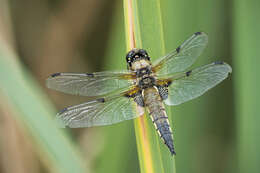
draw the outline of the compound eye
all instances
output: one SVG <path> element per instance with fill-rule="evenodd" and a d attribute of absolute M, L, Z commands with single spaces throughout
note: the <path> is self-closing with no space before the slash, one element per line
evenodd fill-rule
<path fill-rule="evenodd" d="M 126 56 L 126 60 L 127 62 L 131 62 L 133 55 L 133 51 L 132 51 L 128 52 L 128 54 Z"/>
<path fill-rule="evenodd" d="M 140 51 L 141 56 L 146 57 L 148 56 L 147 51 L 146 51 L 142 49 Z"/>

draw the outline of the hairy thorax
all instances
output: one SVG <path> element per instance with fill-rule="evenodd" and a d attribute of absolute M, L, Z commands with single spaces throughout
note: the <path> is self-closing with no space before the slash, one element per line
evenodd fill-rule
<path fill-rule="evenodd" d="M 131 70 L 136 71 L 137 71 L 144 68 L 151 68 L 151 64 L 149 60 L 143 59 L 139 59 L 141 60 L 138 60 L 134 62 L 131 63 Z"/>

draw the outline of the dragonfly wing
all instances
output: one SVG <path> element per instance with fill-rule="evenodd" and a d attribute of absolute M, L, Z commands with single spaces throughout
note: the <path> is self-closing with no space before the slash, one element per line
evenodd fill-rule
<path fill-rule="evenodd" d="M 206 46 L 208 41 L 208 37 L 205 33 L 201 32 L 196 32 L 198 33 L 195 33 L 187 40 L 180 46 L 173 51 L 156 61 L 153 70 L 157 73 L 158 77 L 160 75 L 165 75 L 183 71 L 189 67 L 195 62 L 197 58 L 202 52 Z"/>
<path fill-rule="evenodd" d="M 130 86 L 132 82 L 132 78 L 133 74 L 132 73 L 127 71 L 125 72 L 112 72 L 108 72 L 86 73 L 85 74 L 69 73 L 57 73 L 50 76 L 46 81 L 46 83 L 47 87 L 55 90 L 70 94 L 86 96 L 94 96 L 103 95 L 109 93 L 118 89 L 123 88 Z"/>
<path fill-rule="evenodd" d="M 128 97 L 122 95 L 100 98 L 96 100 L 88 102 L 78 105 L 66 108 L 64 110 L 57 114 L 57 119 L 63 126 L 67 126 L 72 128 L 87 127 L 95 126 L 108 125 L 135 118 L 141 115 L 135 112 L 135 103 L 132 98 Z"/>
<path fill-rule="evenodd" d="M 168 90 L 168 98 L 164 101 L 168 105 L 177 105 L 198 97 L 203 94 L 211 88 L 215 86 L 226 78 L 227 78 L 228 74 L 232 72 L 232 68 L 227 64 L 222 62 L 214 62 L 216 63 L 209 64 L 181 74 L 182 75 L 178 74 L 172 77 L 172 82 L 169 87 Z"/>

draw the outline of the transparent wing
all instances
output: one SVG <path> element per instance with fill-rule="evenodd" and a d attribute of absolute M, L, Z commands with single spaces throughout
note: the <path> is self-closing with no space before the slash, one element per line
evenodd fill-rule
<path fill-rule="evenodd" d="M 66 108 L 64 110 L 57 114 L 57 119 L 61 125 L 71 127 L 71 128 L 86 127 L 108 125 L 135 118 L 139 116 L 134 110 L 135 103 L 132 98 L 129 98 L 122 95 L 118 96 L 100 98 L 96 100 L 88 102 L 78 105 Z"/>
<path fill-rule="evenodd" d="M 165 75 L 183 71 L 189 67 L 195 62 L 197 58 L 202 52 L 206 46 L 208 41 L 208 38 L 206 34 L 202 32 L 199 32 L 195 33 L 187 40 L 180 46 L 170 53 L 156 61 L 154 66 L 153 69 L 156 73 L 158 76 L 163 75 Z"/>
<path fill-rule="evenodd" d="M 132 73 L 128 71 L 122 72 L 114 72 L 110 71 L 108 72 L 86 73 L 85 74 L 69 73 L 56 73 L 50 76 L 46 81 L 46 83 L 47 87 L 52 89 L 66 93 L 71 94 L 86 96 L 94 96 L 103 95 L 121 88 L 127 87 L 131 85 L 133 75 Z"/>
<path fill-rule="evenodd" d="M 214 62 L 216 63 L 209 64 L 185 73 L 179 74 L 176 75 L 172 77 L 172 81 L 173 80 L 168 89 L 169 95 L 168 93 L 168 98 L 164 101 L 168 105 L 177 105 L 185 102 L 200 96 L 210 89 L 211 88 L 215 86 L 226 78 L 227 78 L 228 74 L 232 72 L 232 68 L 227 64 L 222 62 Z"/>

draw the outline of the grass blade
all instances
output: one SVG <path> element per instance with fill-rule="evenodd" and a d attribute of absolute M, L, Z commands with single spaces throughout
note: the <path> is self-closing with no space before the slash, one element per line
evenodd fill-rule
<path fill-rule="evenodd" d="M 131 120 L 115 124 L 110 126 L 98 127 L 106 139 L 104 142 L 104 147 L 98 158 L 96 162 L 96 166 L 95 173 L 113 172 L 114 173 L 140 172 L 137 157 L 137 153 L 136 149 L 134 132 L 133 124 Z M 109 36 L 108 45 L 105 57 L 104 70 L 126 69 L 125 52 L 126 52 L 124 34 L 124 24 L 123 11 L 122 6 L 123 2 L 120 1 L 120 3 L 116 4 L 116 10 L 117 10 L 111 25 L 112 27 L 111 32 Z M 124 157 L 124 161 L 122 161 L 122 156 Z M 113 161 L 110 159 L 113 158 Z"/>
<path fill-rule="evenodd" d="M 5 45 L 0 43 L 1 50 L 0 51 L 0 91 L 6 96 L 9 103 L 17 116 L 15 118 L 25 125 L 27 132 L 33 137 L 33 141 L 37 143 L 36 148 L 38 151 L 42 160 L 47 162 L 50 169 L 66 173 L 75 172 L 80 173 L 87 172 L 86 165 L 82 157 L 78 151 L 62 130 L 57 128 L 53 118 L 56 112 L 48 102 L 46 96 L 43 95 L 37 84 L 29 73 L 25 70 L 23 66 L 16 61 L 17 57 L 13 53 L 8 50 L 3 48 Z"/>
<path fill-rule="evenodd" d="M 260 151 L 259 147 L 260 143 L 259 132 L 260 128 L 259 127 L 260 118 L 259 109 L 259 99 L 260 97 L 259 86 L 260 88 L 259 67 L 260 62 L 259 57 L 259 41 L 260 37 L 259 32 L 260 28 L 259 19 L 259 1 L 251 0 L 247 1 L 238 0 L 234 2 L 234 22 L 232 27 L 234 32 L 233 38 L 234 46 L 233 48 L 235 60 L 234 58 L 235 88 L 235 99 L 236 105 L 235 110 L 238 118 L 237 125 L 238 148 L 237 152 L 239 161 L 239 172 L 246 172 L 255 173 L 259 172 Z M 243 17 L 240 15 L 243 14 Z"/>
<path fill-rule="evenodd" d="M 155 57 L 159 57 L 165 54 L 164 40 L 163 29 L 160 5 L 160 2 L 155 0 L 148 1 L 124 0 L 125 18 L 126 40 L 127 47 L 127 51 L 135 47 L 140 48 L 146 49 L 149 53 L 153 61 Z M 167 148 L 159 138 L 151 121 L 146 113 L 145 115 L 135 120 L 134 121 L 139 159 L 141 172 L 175 172 L 175 168 L 174 157 L 171 156 Z"/>

